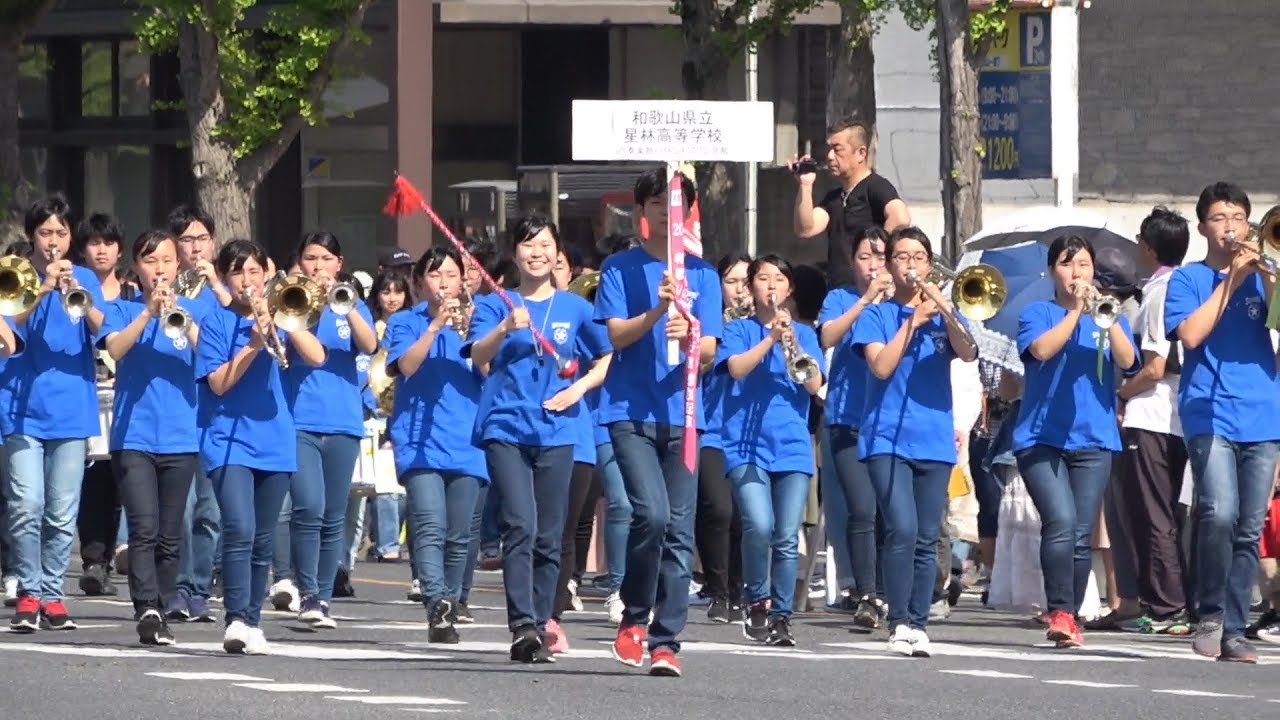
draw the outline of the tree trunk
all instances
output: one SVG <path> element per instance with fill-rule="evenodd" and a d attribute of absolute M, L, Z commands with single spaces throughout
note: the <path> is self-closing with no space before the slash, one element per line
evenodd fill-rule
<path fill-rule="evenodd" d="M 866 125 L 870 133 L 868 162 L 874 171 L 878 144 L 874 67 L 875 63 L 872 41 L 874 30 L 872 18 L 863 0 L 842 0 L 840 33 L 832 78 L 828 93 L 826 119 L 829 126 L 843 118 L 851 118 Z"/>
<path fill-rule="evenodd" d="M 10 233 L 6 226 L 12 223 L 19 223 L 32 197 L 22 169 L 19 137 L 20 73 L 19 60 L 22 44 L 28 32 L 38 24 L 53 7 L 55 0 L 22 0 L 16 3 L 11 0 L 0 13 L 0 242 L 5 241 Z"/>
<path fill-rule="evenodd" d="M 955 261 L 961 243 L 980 229 L 982 220 L 982 162 L 978 104 L 978 78 L 977 61 L 969 35 L 969 15 L 968 0 L 937 0 L 938 53 L 941 103 L 940 168 L 945 229 L 941 248 L 949 260 Z"/>
<path fill-rule="evenodd" d="M 734 29 L 722 27 L 726 20 L 715 0 L 684 0 L 680 3 L 682 36 L 684 41 L 684 58 L 681 69 L 683 90 L 687 99 L 721 101 L 730 99 L 729 86 L 730 60 L 717 42 L 716 31 Z M 745 240 L 742 212 L 744 201 L 745 171 L 741 163 L 698 163 L 697 182 L 704 256 L 711 262 L 727 252 L 743 248 Z"/>

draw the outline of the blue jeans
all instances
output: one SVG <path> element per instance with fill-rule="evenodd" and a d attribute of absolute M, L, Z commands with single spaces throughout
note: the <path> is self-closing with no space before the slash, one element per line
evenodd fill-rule
<path fill-rule="evenodd" d="M 920 629 L 926 628 L 936 580 L 937 548 L 940 526 L 947 507 L 947 489 L 952 465 L 941 462 L 912 460 L 893 455 L 876 455 L 865 459 L 885 528 L 885 541 L 882 556 L 888 624 L 891 629 L 902 623 Z"/>
<path fill-rule="evenodd" d="M 843 523 L 853 584 L 858 596 L 868 595 L 882 596 L 884 592 L 884 580 L 879 557 L 883 544 L 883 523 L 879 518 L 876 493 L 873 487 L 867 466 L 858 456 L 858 429 L 849 426 L 837 425 L 829 427 L 829 435 L 834 473 L 838 488 L 839 502 L 848 510 Z"/>
<path fill-rule="evenodd" d="M 681 449 L 682 428 L 665 424 L 619 421 L 608 425 L 617 463 L 633 510 L 627 547 L 626 571 L 620 590 L 621 598 L 625 606 L 623 626 L 649 624 L 648 644 L 650 651 L 663 646 L 677 653 L 680 645 L 676 638 L 687 623 L 689 586 L 691 575 L 697 490 L 696 466 L 692 471 L 684 465 Z"/>
<path fill-rule="evenodd" d="M 498 510 L 498 524 L 501 532 L 503 579 L 507 605 L 508 625 L 513 632 L 520 627 L 534 625 L 542 631 L 553 613 L 560 568 L 560 549 L 567 508 L 573 462 L 571 445 L 542 447 L 490 440 L 485 442 L 484 449 L 489 475 L 501 498 Z"/>
<path fill-rule="evenodd" d="M 602 483 L 602 492 L 606 503 L 605 522 L 603 533 L 609 578 L 609 591 L 616 592 L 620 589 L 626 570 L 627 542 L 631 523 L 632 509 L 611 442 L 597 445 L 597 467 Z"/>
<path fill-rule="evenodd" d="M 291 528 L 293 508 L 291 493 L 286 492 L 281 507 L 279 518 L 276 524 L 273 545 L 273 555 L 271 576 L 273 581 L 294 580 L 296 586 L 295 571 L 292 556 Z"/>
<path fill-rule="evenodd" d="M 63 600 L 63 583 L 68 568 L 76 526 L 81 488 L 85 467 L 85 439 L 42 440 L 26 435 L 11 435 L 3 442 L 8 468 L 7 489 L 8 525 L 12 570 L 18 579 L 20 596 L 34 597 L 47 601 Z"/>
<path fill-rule="evenodd" d="M 474 573 L 476 568 L 481 547 L 481 538 L 483 521 L 489 497 L 496 495 L 488 483 L 479 486 L 473 512 L 466 561 L 464 566 L 459 597 L 460 602 L 467 602 L 473 585 Z"/>
<path fill-rule="evenodd" d="M 220 562 L 221 512 L 211 479 L 199 468 L 195 473 L 188 499 L 184 523 L 183 545 L 180 554 L 180 572 L 178 582 L 179 592 L 185 592 L 187 596 L 207 599 L 211 596 L 214 571 Z"/>
<path fill-rule="evenodd" d="M 441 599 L 458 599 L 461 591 L 477 498 L 481 482 L 474 476 L 425 470 L 412 470 L 400 478 L 406 490 L 414 575 L 420 581 L 424 605 L 428 611 Z"/>
<path fill-rule="evenodd" d="M 334 581 L 343 553 L 343 539 L 347 506 L 353 475 L 360 449 L 360 438 L 348 435 L 326 434 L 297 431 L 297 471 L 293 475 L 290 491 L 293 506 L 291 528 L 291 553 L 295 579 L 302 597 L 314 595 L 324 602 L 332 599 Z"/>
<path fill-rule="evenodd" d="M 1195 562 L 1197 581 L 1198 616 L 1202 619 L 1222 618 L 1224 640 L 1242 636 L 1247 623 L 1253 587 L 1257 577 L 1261 532 L 1272 495 L 1272 480 L 1279 442 L 1237 443 L 1215 435 L 1197 435 L 1187 440 L 1189 460 L 1195 482 L 1196 512 Z"/>
<path fill-rule="evenodd" d="M 374 497 L 374 526 L 373 538 L 375 546 L 375 553 L 380 556 L 393 552 L 398 553 L 401 547 L 400 534 L 405 507 L 405 501 L 404 496 L 397 494 L 379 494 Z"/>
<path fill-rule="evenodd" d="M 1036 445 L 1015 453 L 1019 471 L 1041 519 L 1041 540 L 1040 555 L 1047 609 L 1065 611 L 1075 616 L 1082 605 L 1092 569 L 1092 536 L 1110 474 L 1113 455 L 1111 451 L 1103 449 L 1084 449 L 1067 451 L 1044 445 Z"/>
<path fill-rule="evenodd" d="M 799 530 L 808 498 L 811 476 L 797 472 L 780 473 L 765 471 L 751 464 L 734 468 L 729 474 L 743 522 L 742 543 L 742 564 L 748 602 L 755 603 L 768 599 L 772 600 L 768 615 L 788 617 L 792 614 L 798 567 Z"/>
<path fill-rule="evenodd" d="M 340 565 L 350 573 L 354 568 L 359 547 L 363 539 L 367 504 L 365 497 L 348 497 L 344 530 L 344 553 Z"/>
<path fill-rule="evenodd" d="M 262 605 L 268 586 L 274 536 L 282 502 L 290 487 L 290 473 L 265 472 L 242 466 L 229 465 L 214 469 L 211 479 L 222 514 L 222 568 L 225 620 L 228 625 L 237 618 L 253 628 L 259 625 Z"/>
<path fill-rule="evenodd" d="M 843 588 L 856 587 L 850 558 L 851 554 L 847 531 L 849 516 L 848 509 L 835 467 L 832 451 L 829 429 L 823 429 L 821 445 L 822 458 L 819 481 L 820 485 L 821 509 L 824 519 L 826 540 L 830 547 L 830 556 L 827 561 L 835 564 L 838 587 Z"/>

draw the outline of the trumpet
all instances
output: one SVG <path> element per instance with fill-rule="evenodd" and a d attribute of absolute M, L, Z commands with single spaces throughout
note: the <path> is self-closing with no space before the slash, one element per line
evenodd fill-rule
<path fill-rule="evenodd" d="M 175 279 L 173 286 L 175 294 L 190 299 L 195 299 L 203 290 L 207 283 L 206 279 L 200 272 L 193 268 L 180 272 Z"/>
<path fill-rule="evenodd" d="M 458 297 L 458 305 L 451 308 L 446 307 L 447 298 L 442 292 L 437 295 L 438 304 L 449 312 L 449 324 L 465 341 L 469 330 L 470 315 L 469 310 L 471 303 L 470 295 L 464 284 L 462 292 Z"/>
<path fill-rule="evenodd" d="M 161 326 L 165 335 L 172 339 L 186 336 L 194 323 L 192 316 L 176 302 L 174 295 L 177 291 L 177 278 L 171 288 L 171 294 L 167 294 L 164 299 L 163 309 L 160 318 Z M 153 286 L 153 291 L 160 288 L 160 279 L 157 277 Z"/>
<path fill-rule="evenodd" d="M 24 257 L 16 256 L 0 256 L 0 316 L 11 317 L 21 315 L 32 309 L 38 301 L 41 281 L 32 263 Z"/>
<path fill-rule="evenodd" d="M 74 321 L 81 319 L 93 308 L 92 296 L 80 285 L 72 274 L 60 280 L 60 290 L 64 312 Z M 47 256 L 50 264 L 58 262 L 60 258 L 60 253 L 58 247 L 54 246 L 49 248 Z"/>
<path fill-rule="evenodd" d="M 344 317 L 352 312 L 356 307 L 358 295 L 354 286 L 347 282 L 328 282 L 329 288 L 326 295 L 327 307 L 335 314 Z"/>
<path fill-rule="evenodd" d="M 1112 294 L 1102 294 L 1092 286 L 1088 286 L 1091 291 L 1087 307 L 1087 312 L 1098 327 L 1104 330 L 1108 329 L 1119 320 L 1121 301 Z M 1073 290 L 1082 283 L 1074 282 L 1070 285 Z"/>
<path fill-rule="evenodd" d="M 269 312 L 263 311 L 259 305 L 254 302 L 255 296 L 251 288 L 245 286 L 241 292 L 241 299 L 253 312 L 256 325 L 264 340 L 264 349 L 284 369 L 290 367 L 283 342 L 278 333 L 278 328 L 271 320 Z M 263 296 L 268 295 L 264 288 Z"/>
<path fill-rule="evenodd" d="M 786 367 L 789 378 L 794 382 L 802 385 L 820 375 L 820 368 L 816 360 L 801 348 L 792 333 L 789 339 L 783 343 L 783 350 Z M 770 306 L 776 316 L 779 307 L 776 294 L 770 294 L 769 299 Z M 783 328 L 791 329 L 791 323 L 789 319 L 784 323 Z"/>
<path fill-rule="evenodd" d="M 1258 225 L 1251 228 L 1243 240 L 1238 240 L 1234 232 L 1229 230 L 1227 238 L 1228 245 L 1235 251 L 1246 248 L 1258 253 L 1261 257 L 1253 263 L 1259 271 L 1273 279 L 1280 275 L 1280 204 L 1268 210 Z"/>

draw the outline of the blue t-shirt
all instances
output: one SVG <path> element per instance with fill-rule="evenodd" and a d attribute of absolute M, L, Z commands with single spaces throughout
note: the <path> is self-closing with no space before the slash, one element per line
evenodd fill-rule
<path fill-rule="evenodd" d="M 724 449 L 725 402 L 732 380 L 720 362 L 716 362 L 701 378 L 701 399 L 703 404 L 705 417 L 704 430 L 699 438 L 699 448 Z"/>
<path fill-rule="evenodd" d="M 1198 348 L 1184 347 L 1179 392 L 1179 413 L 1185 438 L 1213 434 L 1235 442 L 1256 442 L 1280 439 L 1280 395 L 1277 391 L 1276 358 L 1265 323 L 1267 308 L 1262 279 L 1256 274 L 1249 277 L 1228 300 L 1227 306 L 1216 326 Z M 1226 276 L 1199 261 L 1176 269 L 1170 278 L 1165 301 L 1165 326 L 1170 340 L 1177 340 L 1177 327 L 1202 305 Z"/>
<path fill-rule="evenodd" d="M 1013 448 L 1016 452 L 1039 444 L 1063 450 L 1104 449 L 1117 452 L 1121 450 L 1119 430 L 1115 415 L 1116 387 L 1116 370 L 1107 331 L 1098 327 L 1089 314 L 1083 314 L 1062 350 L 1047 361 L 1036 360 L 1029 351 L 1030 344 L 1062 321 L 1069 311 L 1053 300 L 1041 300 L 1027 305 L 1020 316 L 1017 343 L 1025 370 L 1025 385 L 1013 437 Z M 1099 342 L 1104 346 L 1103 375 L 1100 383 L 1097 373 Z M 1125 333 L 1130 334 L 1128 320 L 1122 316 L 1118 320 Z"/>
<path fill-rule="evenodd" d="M 202 466 L 207 474 L 227 465 L 243 466 L 258 471 L 291 473 L 296 471 L 296 429 L 284 394 L 279 365 L 264 349 L 258 351 L 240 379 L 221 397 L 209 389 L 208 376 L 228 362 L 251 341 L 255 321 L 226 308 L 220 308 L 206 313 L 202 322 L 196 356 L 196 375 L 199 399 L 197 421 L 200 432 L 200 453 Z M 282 333 L 282 339 L 287 344 L 287 336 Z"/>
<path fill-rule="evenodd" d="M 531 329 L 520 329 L 503 338 L 492 361 L 481 394 L 474 439 L 479 445 L 488 439 L 533 446 L 550 447 L 576 444 L 580 430 L 586 429 L 579 416 L 587 414 L 581 402 L 560 413 L 543 409 L 543 403 L 571 384 L 574 380 L 559 377 L 556 362 L 534 339 Z M 592 306 L 581 296 L 556 290 L 547 300 L 533 301 L 513 294 L 513 299 L 529 308 L 531 328 L 537 328 L 552 344 L 561 358 L 572 358 L 579 354 L 579 342 L 583 353 L 594 360 L 611 351 L 606 330 L 592 321 Z M 506 304 L 495 295 L 476 297 L 468 342 L 463 351 L 468 356 L 475 341 L 484 338 L 511 314 Z"/>
<path fill-rule="evenodd" d="M 482 376 L 462 354 L 463 339 L 447 323 L 438 333 L 419 369 L 411 376 L 396 374 L 394 404 L 388 424 L 388 434 L 393 446 L 397 475 L 402 477 L 411 470 L 426 470 L 460 473 L 478 478 L 487 483 L 488 475 L 484 453 L 471 441 L 481 390 Z M 427 332 L 431 319 L 427 302 L 421 302 L 411 309 L 394 313 L 388 320 L 382 343 L 388 349 L 387 362 L 389 367 L 397 362 L 412 345 Z"/>
<path fill-rule="evenodd" d="M 25 323 L 20 325 L 8 318 L 22 351 L 11 356 L 0 373 L 0 435 L 24 434 L 41 440 L 83 439 L 99 435 L 101 431 L 97 393 L 95 336 L 84 319 L 73 321 L 63 310 L 61 292 L 53 292 L 45 295 L 30 312 Z M 88 292 L 97 308 L 105 308 L 100 281 L 91 270 L 73 265 L 73 278 Z"/>
<path fill-rule="evenodd" d="M 751 464 L 764 471 L 774 473 L 800 472 L 811 475 L 815 470 L 812 440 L 807 426 L 812 395 L 788 376 L 783 346 L 777 342 L 751 373 L 736 381 L 724 371 L 730 382 L 724 400 L 722 440 L 725 456 L 725 471 L 730 472 L 741 465 Z M 717 365 L 724 367 L 730 357 L 744 353 L 761 342 L 770 331 L 755 316 L 729 322 L 724 329 L 723 341 L 717 353 Z M 793 327 L 798 346 L 822 367 L 823 361 L 817 333 L 807 325 L 796 323 Z"/>
<path fill-rule="evenodd" d="M 944 319 L 938 314 L 913 334 L 894 373 L 887 380 L 880 380 L 868 369 L 866 394 L 859 436 L 859 457 L 864 460 L 875 455 L 895 455 L 906 459 L 954 464 L 957 458 L 955 445 L 950 363 L 957 356 L 950 344 Z M 869 306 L 861 313 L 853 331 L 853 344 L 856 351 L 865 354 L 865 346 L 872 343 L 887 344 L 914 313 L 915 308 L 891 300 Z"/>
<path fill-rule="evenodd" d="M 860 348 L 855 350 L 852 340 L 855 328 L 851 328 L 833 347 L 823 417 L 824 426 L 846 426 L 857 429 L 861 422 L 869 372 L 864 354 Z M 842 287 L 831 290 L 824 300 L 818 319 L 819 326 L 842 315 L 852 308 L 861 297 L 852 287 Z"/>
<path fill-rule="evenodd" d="M 602 390 L 598 387 L 587 392 L 584 396 L 584 401 L 587 410 L 590 414 L 593 430 L 593 442 L 597 448 L 602 445 L 612 443 L 607 427 L 599 419 L 599 403 Z"/>
<path fill-rule="evenodd" d="M 195 375 L 196 350 L 185 335 L 175 338 L 168 337 L 160 327 L 160 319 L 152 316 L 132 347 L 116 362 L 114 387 L 113 420 L 109 441 L 110 451 L 132 450 L 155 454 L 173 454 L 196 453 L 200 447 L 197 429 L 197 389 Z M 142 301 L 118 300 L 105 306 L 100 344 L 105 348 L 105 341 L 110 335 L 123 331 L 142 314 L 146 306 Z M 210 306 L 196 300 L 178 296 L 177 305 L 189 313 L 198 328 Z"/>
<path fill-rule="evenodd" d="M 360 437 L 365 435 L 361 387 L 357 364 L 360 353 L 355 344 L 348 318 L 333 313 L 327 306 L 312 331 L 326 352 L 325 362 L 317 368 L 305 363 L 292 348 L 288 355 L 291 363 L 282 376 L 297 430 L 321 434 L 336 434 Z M 374 319 L 363 302 L 357 304 L 359 314 L 372 329 Z"/>
<path fill-rule="evenodd" d="M 673 366 L 668 363 L 666 329 L 667 320 L 665 316 L 655 323 L 649 332 L 631 345 L 615 352 L 604 384 L 600 405 L 600 423 L 605 424 L 626 420 L 682 426 L 684 422 L 684 399 L 685 375 L 682 352 L 680 365 Z M 654 257 L 641 246 L 612 255 L 604 261 L 595 302 L 595 320 L 602 324 L 611 319 L 630 319 L 653 309 L 658 303 L 657 291 L 667 266 L 665 261 Z M 722 329 L 722 296 L 720 280 L 714 268 L 696 256 L 686 256 L 685 267 L 693 313 L 700 322 L 702 337 L 720 338 Z M 696 425 L 705 429 L 701 392 L 697 394 Z"/>
<path fill-rule="evenodd" d="M 595 422 L 593 408 L 588 402 L 587 395 L 592 393 L 584 393 L 583 399 L 579 401 L 578 415 L 575 430 L 573 457 L 575 463 L 583 463 L 593 465 L 597 463 L 596 442 L 596 430 L 597 426 Z M 575 344 L 578 358 L 580 363 L 578 379 L 582 378 L 589 371 L 594 360 L 584 342 L 580 338 Z"/>

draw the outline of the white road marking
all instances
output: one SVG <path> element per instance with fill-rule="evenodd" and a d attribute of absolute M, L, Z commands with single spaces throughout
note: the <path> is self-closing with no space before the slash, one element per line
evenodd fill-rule
<path fill-rule="evenodd" d="M 369 690 L 332 685 L 300 683 L 282 683 L 266 682 L 264 683 L 234 683 L 235 687 L 240 687 L 271 692 L 320 693 L 367 693 Z"/>
<path fill-rule="evenodd" d="M 371 705 L 466 705 L 466 702 L 443 698 L 436 698 L 409 696 L 326 696 L 325 699 L 355 702 Z"/>
<path fill-rule="evenodd" d="M 1042 683 L 1049 684 L 1104 689 L 1136 688 L 1140 686 L 1130 684 L 1125 684 L 1098 682 L 1078 680 L 1043 680 Z"/>
<path fill-rule="evenodd" d="M 450 658 L 444 655 L 413 653 L 389 650 L 350 648 L 337 645 L 325 646 L 298 644 L 287 642 L 270 641 L 270 655 L 274 656 L 303 659 L 324 660 L 440 660 Z M 204 653 L 221 655 L 225 654 L 221 641 L 212 643 L 184 643 L 182 647 Z"/>
<path fill-rule="evenodd" d="M 7 650 L 22 652 L 31 652 L 56 655 L 70 655 L 105 658 L 154 658 L 161 654 L 153 650 L 122 648 L 113 648 L 85 645 L 50 645 L 38 643 L 18 643 L 0 642 L 0 651 Z M 174 652 L 164 653 L 162 657 L 197 657 Z"/>
<path fill-rule="evenodd" d="M 77 629 L 81 630 L 117 628 L 122 627 L 122 623 L 100 624 L 89 624 L 77 623 Z"/>
<path fill-rule="evenodd" d="M 343 625 L 343 629 L 349 628 L 363 630 L 430 630 L 429 622 L 418 622 L 352 623 Z M 478 624 L 456 625 L 460 632 L 465 632 L 475 629 L 497 629 L 506 630 L 508 626 L 504 624 Z"/>
<path fill-rule="evenodd" d="M 161 678 L 188 681 L 223 681 L 256 682 L 271 683 L 272 679 L 249 675 L 230 673 L 208 672 L 152 672 L 145 675 Z"/>
<path fill-rule="evenodd" d="M 1250 695 L 1246 695 L 1193 690 L 1187 689 L 1159 689 L 1151 691 L 1154 693 L 1193 697 L 1228 698 L 1250 699 L 1255 696 Z"/>
<path fill-rule="evenodd" d="M 1143 658 L 1092 654 L 1079 651 L 1055 651 L 1049 652 L 996 650 L 975 646 L 935 642 L 931 642 L 931 654 L 940 657 L 958 657 L 980 659 L 1008 660 L 1020 662 L 1111 662 L 1122 663 L 1141 662 Z M 883 642 L 850 642 L 848 643 L 823 643 L 827 647 L 838 647 L 884 654 L 886 646 Z"/>
<path fill-rule="evenodd" d="M 940 670 L 939 673 L 988 678 L 1009 679 L 1034 679 L 1033 676 L 1020 674 L 1008 673 L 990 670 Z"/>
<path fill-rule="evenodd" d="M 457 713 L 462 711 L 459 709 L 435 708 L 411 707 L 404 708 L 400 708 L 400 710 L 408 712 L 425 713 Z"/>

